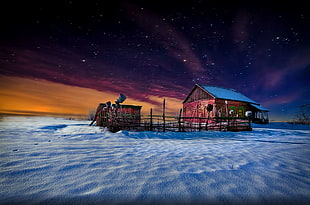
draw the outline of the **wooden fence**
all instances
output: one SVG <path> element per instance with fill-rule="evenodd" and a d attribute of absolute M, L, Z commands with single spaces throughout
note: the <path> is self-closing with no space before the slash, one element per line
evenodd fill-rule
<path fill-rule="evenodd" d="M 137 131 L 158 131 L 163 132 L 167 131 L 182 132 L 192 132 L 213 130 L 222 131 L 252 131 L 250 120 L 248 118 L 240 117 L 220 117 L 212 118 L 184 117 L 164 116 L 158 115 L 136 116 L 120 115 L 113 118 L 102 118 L 101 121 L 100 126 L 107 127 L 110 131 L 115 132 L 120 130 Z"/>
<path fill-rule="evenodd" d="M 164 98 L 163 103 L 163 110 L 162 115 L 153 115 L 153 111 L 154 110 L 150 109 L 150 115 L 125 114 L 116 110 L 111 110 L 108 112 L 99 112 L 96 122 L 98 127 L 99 126 L 107 127 L 110 131 L 115 132 L 120 130 L 139 131 L 159 131 L 163 132 L 167 131 L 182 132 L 192 132 L 213 130 L 222 131 L 252 131 L 250 118 L 244 117 L 216 117 L 212 118 L 190 117 L 182 117 L 182 109 L 180 109 L 179 116 L 165 116 L 165 109 L 166 104 Z M 90 125 L 92 125 L 93 121 Z"/>

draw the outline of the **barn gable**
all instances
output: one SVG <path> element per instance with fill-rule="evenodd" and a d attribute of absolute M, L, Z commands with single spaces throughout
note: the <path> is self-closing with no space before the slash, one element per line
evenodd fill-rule
<path fill-rule="evenodd" d="M 189 94 L 185 99 L 183 103 L 187 103 L 199 100 L 212 99 L 216 98 L 213 95 L 209 93 L 197 84 L 195 86 Z"/>

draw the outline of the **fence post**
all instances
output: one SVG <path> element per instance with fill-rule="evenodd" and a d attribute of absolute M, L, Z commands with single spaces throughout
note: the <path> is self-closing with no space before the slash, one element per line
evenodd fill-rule
<path fill-rule="evenodd" d="M 180 109 L 178 121 L 179 127 L 179 133 L 181 130 L 181 117 L 182 109 Z"/>
<path fill-rule="evenodd" d="M 152 111 L 152 107 L 150 110 L 150 131 L 153 131 L 153 124 Z"/>
<path fill-rule="evenodd" d="M 228 116 L 227 119 L 228 117 L 227 124 L 227 131 L 229 131 L 230 127 L 230 120 Z"/>
<path fill-rule="evenodd" d="M 206 131 L 208 131 L 208 124 L 210 116 L 210 112 L 208 110 L 208 117 L 206 123 Z"/>
<path fill-rule="evenodd" d="M 221 116 L 219 120 L 220 124 L 220 131 L 222 131 L 222 127 L 223 119 Z"/>
<path fill-rule="evenodd" d="M 164 98 L 163 105 L 163 132 L 165 132 L 165 100 Z"/>
<path fill-rule="evenodd" d="M 248 121 L 248 125 L 249 129 L 253 129 L 251 127 L 251 120 L 249 116 Z"/>

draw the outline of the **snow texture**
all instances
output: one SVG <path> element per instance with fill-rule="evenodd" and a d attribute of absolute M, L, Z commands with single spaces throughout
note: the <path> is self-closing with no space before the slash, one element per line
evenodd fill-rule
<path fill-rule="evenodd" d="M 0 126 L 0 190 L 1 204 L 207 204 L 307 204 L 310 200 L 310 135 L 309 126 L 299 127 L 295 125 L 284 124 L 257 126 L 251 132 L 221 132 L 213 131 L 180 133 L 174 132 L 135 132 L 121 131 L 117 133 L 112 133 L 102 128 L 88 126 L 89 121 L 78 121 L 55 118 L 31 117 L 6 117 L 1 119 Z"/>

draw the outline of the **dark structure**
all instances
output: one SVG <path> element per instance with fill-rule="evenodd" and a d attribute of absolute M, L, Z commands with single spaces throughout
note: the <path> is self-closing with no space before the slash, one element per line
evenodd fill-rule
<path fill-rule="evenodd" d="M 118 131 L 119 128 L 123 128 L 126 127 L 130 128 L 135 126 L 139 127 L 141 120 L 141 110 L 142 106 L 132 105 L 126 105 L 120 104 L 125 101 L 126 97 L 122 94 L 121 93 L 119 97 L 115 102 L 115 104 L 111 104 L 111 102 L 109 101 L 105 103 L 100 103 L 97 108 L 96 112 L 95 117 L 93 120 L 90 124 L 91 126 L 95 121 L 97 126 L 101 126 L 106 127 L 113 132 Z"/>
<path fill-rule="evenodd" d="M 269 123 L 268 114 L 268 110 L 260 106 L 260 104 L 240 93 L 232 89 L 227 89 L 213 86 L 209 86 L 196 84 L 192 90 L 186 98 L 183 103 L 183 117 L 188 117 L 189 119 L 186 121 L 193 122 L 198 121 L 190 118 L 194 118 L 192 117 L 200 118 L 204 118 L 201 123 L 206 123 L 209 119 L 230 118 L 232 119 L 237 118 L 241 119 L 246 118 L 251 119 L 253 123 L 265 124 Z"/>

